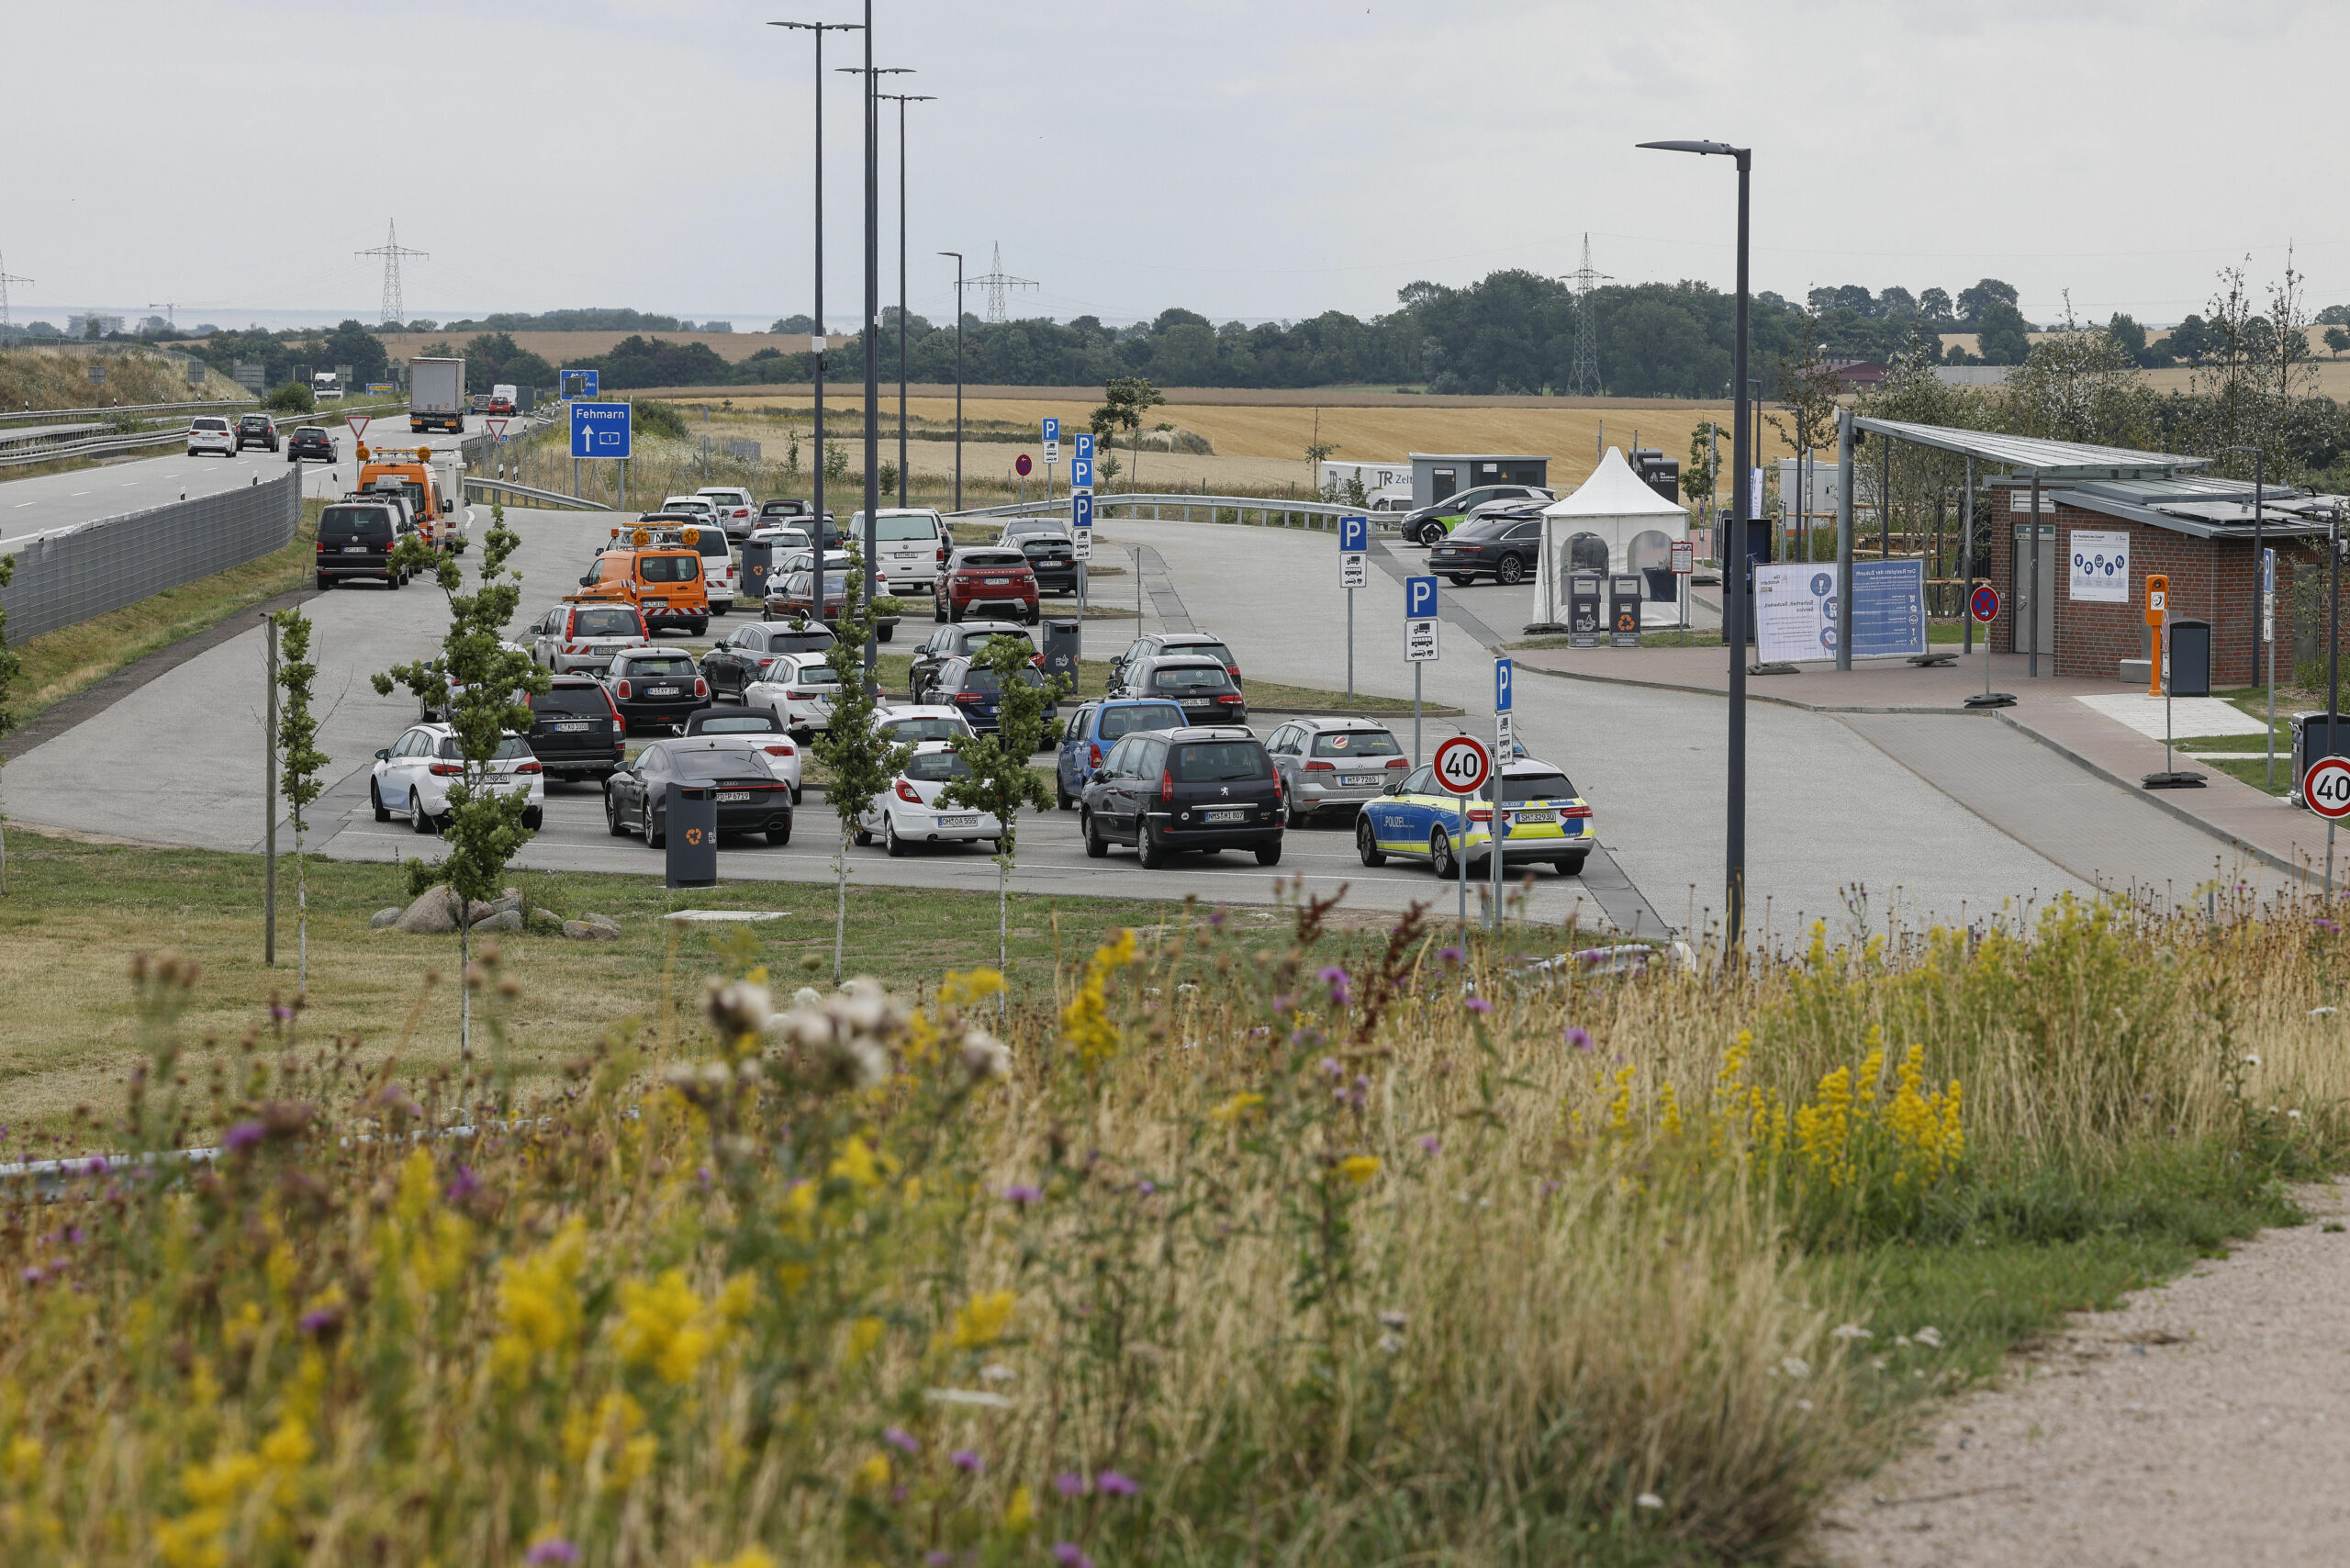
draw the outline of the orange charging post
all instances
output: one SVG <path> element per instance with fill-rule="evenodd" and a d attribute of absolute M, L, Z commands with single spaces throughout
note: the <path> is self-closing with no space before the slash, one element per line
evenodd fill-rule
<path fill-rule="evenodd" d="M 2165 703 L 2165 767 L 2161 772 L 2146 775 L 2142 781 L 2148 790 L 2204 788 L 2206 776 L 2172 767 L 2171 703 L 2165 676 L 2164 628 L 2166 617 L 2168 587 L 2166 575 L 2149 575 L 2146 580 L 2146 622 L 2154 633 L 2154 650 L 2151 662 L 2150 696 L 2162 695 Z"/>
<path fill-rule="evenodd" d="M 2166 617 L 2168 584 L 2166 575 L 2149 575 L 2146 580 L 2145 623 L 2153 632 L 2153 656 L 2150 660 L 2150 678 L 2149 696 L 2162 695 L 2164 689 L 2165 647 L 2164 628 Z"/>

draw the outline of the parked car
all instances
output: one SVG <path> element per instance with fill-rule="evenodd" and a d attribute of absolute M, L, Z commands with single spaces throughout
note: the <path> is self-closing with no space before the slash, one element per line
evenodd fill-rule
<path fill-rule="evenodd" d="M 1316 811 L 1340 807 L 1355 808 L 1378 796 L 1410 766 L 1396 736 L 1384 726 L 1369 720 L 1316 716 L 1295 720 L 1276 729 L 1266 742 L 1267 749 L 1282 778 L 1290 826 L 1303 825 Z"/>
<path fill-rule="evenodd" d="M 880 509 L 875 515 L 875 562 L 877 574 L 889 584 L 888 591 L 899 595 L 931 592 L 950 551 L 951 536 L 941 514 L 934 509 Z M 860 510 L 852 515 L 845 531 L 847 543 L 861 549 L 865 539 L 865 513 Z"/>
<path fill-rule="evenodd" d="M 621 604 L 639 610 L 649 630 L 675 627 L 695 637 L 706 633 L 710 610 L 699 553 L 677 545 L 628 546 L 603 552 L 576 594 L 566 595 L 566 602 Z"/>
<path fill-rule="evenodd" d="M 990 546 L 958 548 L 951 554 L 942 575 L 933 586 L 934 621 L 960 622 L 970 615 L 990 612 L 1014 614 L 1033 625 L 1042 622 L 1037 578 L 1023 552 Z"/>
<path fill-rule="evenodd" d="M 236 437 L 228 420 L 215 416 L 196 416 L 191 419 L 187 439 L 186 456 L 193 457 L 204 453 L 215 453 L 226 456 L 235 456 L 239 449 Z"/>
<path fill-rule="evenodd" d="M 640 521 L 648 521 L 656 515 L 688 523 L 704 523 L 723 532 L 722 512 L 716 500 L 706 494 L 666 496 L 658 507 L 642 516 Z"/>
<path fill-rule="evenodd" d="M 1196 726 L 1171 731 L 1132 734 L 1118 742 L 1081 796 L 1080 828 L 1088 857 L 1103 858 L 1112 844 L 1135 845 L 1146 868 L 1162 867 L 1172 853 L 1249 848 L 1262 866 L 1278 865 L 1281 855 L 1284 812 L 1281 780 L 1261 743 L 1243 726 Z"/>
<path fill-rule="evenodd" d="M 1488 801 L 1453 797 L 1436 783 L 1432 767 L 1424 766 L 1390 784 L 1381 797 L 1365 804 L 1358 814 L 1357 848 L 1364 866 L 1379 867 L 1390 857 L 1427 860 L 1440 879 L 1458 875 L 1457 856 L 1466 856 L 1472 877 L 1490 856 L 1492 809 Z M 1503 853 L 1505 868 L 1514 864 L 1549 862 L 1562 875 L 1579 874 L 1595 842 L 1589 809 L 1562 771 L 1549 764 L 1527 758 L 1502 765 L 1504 804 L 1513 807 Z"/>
<path fill-rule="evenodd" d="M 402 507 L 387 501 L 370 500 L 330 504 L 321 511 L 314 551 L 316 588 L 322 593 L 347 580 L 363 578 L 382 581 L 394 589 L 403 586 L 408 574 L 391 566 L 392 555 L 401 539 L 415 534 L 415 525 Z"/>
<path fill-rule="evenodd" d="M 258 446 L 274 453 L 280 449 L 281 438 L 275 422 L 268 414 L 249 413 L 241 417 L 237 423 L 235 447 L 240 454 L 249 446 Z"/>
<path fill-rule="evenodd" d="M 1120 694 L 1136 698 L 1159 698 L 1178 703 L 1192 724 L 1245 724 L 1247 718 L 1246 700 L 1233 681 L 1225 666 L 1210 656 L 1186 653 L 1151 656 L 1126 666 Z"/>
<path fill-rule="evenodd" d="M 1116 692 L 1122 673 L 1137 661 L 1155 656 L 1185 654 L 1214 658 L 1225 667 L 1236 689 L 1246 689 L 1236 657 L 1222 640 L 1211 634 L 1192 633 L 1167 633 L 1138 636 L 1111 660 L 1111 689 Z"/>
<path fill-rule="evenodd" d="M 667 785 L 673 781 L 715 789 L 718 834 L 764 833 L 770 846 L 789 843 L 793 824 L 792 786 L 778 765 L 786 759 L 770 755 L 757 736 L 707 734 L 652 742 L 604 783 L 607 830 L 615 838 L 640 832 L 650 847 L 666 847 Z"/>
<path fill-rule="evenodd" d="M 646 645 L 652 639 L 642 612 L 632 606 L 559 604 L 552 608 L 520 635 L 528 641 L 533 663 L 559 674 L 604 672 L 619 650 Z"/>
<path fill-rule="evenodd" d="M 696 493 L 712 502 L 720 523 L 729 539 L 738 543 L 746 538 L 755 526 L 758 504 L 748 489 L 735 487 L 703 486 Z"/>
<path fill-rule="evenodd" d="M 1408 542 L 1430 546 L 1456 528 L 1472 510 L 1497 499 L 1538 499 L 1545 505 L 1557 498 L 1554 492 L 1545 487 L 1513 484 L 1492 484 L 1472 487 L 1405 514 L 1400 523 L 1401 535 Z"/>
<path fill-rule="evenodd" d="M 845 561 L 835 567 L 828 559 L 826 569 L 820 574 L 811 567 L 769 577 L 770 588 L 762 611 L 765 620 L 835 624 L 846 608 L 848 571 Z M 892 641 L 900 618 L 894 613 L 882 613 L 875 619 L 876 640 L 885 643 Z"/>
<path fill-rule="evenodd" d="M 685 735 L 719 734 L 745 737 L 776 761 L 769 765 L 789 784 L 793 806 L 800 804 L 802 794 L 802 748 L 789 736 L 781 718 L 767 709 L 746 709 L 739 711 L 711 709 L 696 712 L 687 722 Z"/>
<path fill-rule="evenodd" d="M 332 462 L 336 456 L 333 440 L 330 431 L 323 426 L 297 426 L 286 442 L 286 461 L 292 464 L 307 458 Z"/>
<path fill-rule="evenodd" d="M 599 681 L 585 675 L 558 675 L 553 678 L 549 690 L 528 698 L 534 720 L 528 740 L 548 779 L 604 779 L 622 762 L 625 751 L 624 722 L 609 689 Z"/>
<path fill-rule="evenodd" d="M 1433 574 L 1447 576 L 1456 587 L 1465 587 L 1481 577 L 1491 577 L 1502 585 L 1514 586 L 1531 577 L 1541 550 L 1541 524 L 1539 514 L 1528 517 L 1520 507 L 1479 514 L 1431 546 L 1427 567 Z"/>
<path fill-rule="evenodd" d="M 977 732 L 993 733 L 1000 727 L 1002 686 L 997 671 L 967 656 L 948 659 L 940 668 L 927 696 L 931 702 L 957 707 Z M 1044 675 L 1033 665 L 1023 667 L 1021 676 L 1032 688 L 1044 685 Z M 1058 724 L 1057 704 L 1047 701 L 1041 713 L 1046 724 Z"/>
<path fill-rule="evenodd" d="M 683 725 L 695 711 L 711 706 L 708 682 L 700 677 L 691 655 L 681 650 L 643 647 L 616 652 L 603 679 L 627 728 L 676 727 Z"/>
<path fill-rule="evenodd" d="M 825 652 L 779 655 L 762 678 L 744 687 L 741 699 L 745 708 L 760 708 L 774 711 L 789 732 L 804 741 L 829 725 L 833 705 L 842 688 L 841 678 Z"/>
<path fill-rule="evenodd" d="M 860 820 L 854 839 L 862 846 L 879 836 L 891 857 L 902 857 L 915 845 L 934 843 L 967 844 L 985 840 L 999 845 L 1002 830 L 995 815 L 942 799 L 956 779 L 970 778 L 972 769 L 948 741 L 928 741 L 919 744 L 888 790 L 878 794 Z"/>
<path fill-rule="evenodd" d="M 1113 699 L 1083 702 L 1070 716 L 1062 731 L 1056 761 L 1056 797 L 1060 811 L 1072 809 L 1110 750 L 1127 734 L 1182 728 L 1189 722 L 1180 704 L 1162 699 L 1134 700 Z"/>
<path fill-rule="evenodd" d="M 952 705 L 910 704 L 878 709 L 874 719 L 875 732 L 885 744 L 895 745 L 932 740 L 952 740 L 977 734 L 959 710 Z"/>
<path fill-rule="evenodd" d="M 950 659 L 979 654 L 994 639 L 1015 639 L 1028 649 L 1033 662 L 1042 662 L 1027 632 L 1017 624 L 1005 622 L 972 621 L 935 631 L 924 644 L 912 655 L 909 671 L 909 698 L 915 703 L 928 702 L 939 671 Z"/>
<path fill-rule="evenodd" d="M 641 514 L 638 520 L 650 543 L 694 550 L 702 559 L 704 591 L 712 615 L 730 615 L 737 599 L 737 571 L 733 553 L 723 529 L 705 515 L 666 510 Z M 619 543 L 620 529 L 612 530 L 614 544 Z"/>
<path fill-rule="evenodd" d="M 409 727 L 392 746 L 377 750 L 371 777 L 370 794 L 375 822 L 384 822 L 399 813 L 408 817 L 416 834 L 431 834 L 445 823 L 451 786 L 462 780 L 465 770 L 462 746 L 450 724 L 429 722 Z M 543 821 L 544 782 L 543 767 L 524 736 L 508 734 L 488 765 L 488 786 L 495 793 L 524 793 L 528 801 L 522 824 L 535 832 Z"/>
<path fill-rule="evenodd" d="M 1002 547 L 1020 550 L 1035 573 L 1040 590 L 1051 590 L 1074 595 L 1078 590 L 1079 571 L 1073 537 L 1068 527 L 1054 518 L 1017 518 L 1007 521 L 996 543 Z"/>
<path fill-rule="evenodd" d="M 702 656 L 700 673 L 709 680 L 714 700 L 731 697 L 740 700 L 749 684 L 763 679 L 785 655 L 827 655 L 837 640 L 830 628 L 812 622 L 800 623 L 762 622 L 737 628 Z"/>

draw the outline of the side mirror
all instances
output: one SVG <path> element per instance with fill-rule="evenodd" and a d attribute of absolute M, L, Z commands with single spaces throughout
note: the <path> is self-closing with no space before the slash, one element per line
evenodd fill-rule
<path fill-rule="evenodd" d="M 391 755 L 390 748 L 378 748 L 375 754 L 376 760 L 388 760 Z"/>
<path fill-rule="evenodd" d="M 578 579 L 579 585 L 583 587 L 592 586 L 595 580 L 593 574 L 588 576 L 584 576 Z"/>

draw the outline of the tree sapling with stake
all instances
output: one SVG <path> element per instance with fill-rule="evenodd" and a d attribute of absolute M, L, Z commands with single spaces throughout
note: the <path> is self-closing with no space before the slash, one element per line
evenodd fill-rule
<path fill-rule="evenodd" d="M 294 834 L 297 906 L 297 991 L 307 991 L 307 887 L 304 837 L 308 823 L 307 810 L 324 790 L 319 771 L 331 760 L 315 745 L 319 724 L 310 706 L 316 667 L 308 655 L 313 622 L 296 607 L 274 612 L 283 656 L 277 678 L 285 699 L 276 733 L 280 756 L 281 793 L 287 805 Z"/>
<path fill-rule="evenodd" d="M 1048 685 L 1033 665 L 1033 648 L 1024 637 L 992 637 L 972 662 L 972 672 L 991 671 L 1000 690 L 997 731 L 961 738 L 953 747 L 971 769 L 968 776 L 953 780 L 940 799 L 994 815 L 1001 830 L 995 857 L 999 884 L 999 971 L 1008 969 L 1008 876 L 1015 865 L 1018 817 L 1024 807 L 1043 811 L 1052 803 L 1051 793 L 1030 763 L 1046 740 L 1045 708 L 1069 691 L 1065 678 L 1056 676 Z"/>
<path fill-rule="evenodd" d="M 17 720 L 7 700 L 22 667 L 19 656 L 6 646 L 5 632 L 7 614 L 5 605 L 0 605 L 0 737 L 15 729 Z M 0 811 L 0 896 L 7 892 L 5 830 L 5 811 Z M 0 557 L 0 588 L 6 588 L 12 581 L 16 562 L 13 556 Z M 0 765 L 5 765 L 5 757 L 0 757 Z"/>
<path fill-rule="evenodd" d="M 818 732 L 810 747 L 828 771 L 828 797 L 839 822 L 839 837 L 834 862 L 836 878 L 836 923 L 834 979 L 836 987 L 842 981 L 845 927 L 845 885 L 848 845 L 869 843 L 870 835 L 860 824 L 875 796 L 887 790 L 913 750 L 911 745 L 890 745 L 875 727 L 878 691 L 869 675 L 853 665 L 839 685 L 824 731 Z M 837 621 L 835 652 L 863 648 L 886 600 L 864 599 L 861 550 L 852 544 L 845 572 L 844 602 Z"/>

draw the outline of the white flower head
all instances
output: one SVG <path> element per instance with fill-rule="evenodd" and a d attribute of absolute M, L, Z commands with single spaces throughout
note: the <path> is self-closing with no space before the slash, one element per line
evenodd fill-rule
<path fill-rule="evenodd" d="M 1874 1337 L 1872 1332 L 1857 1325 L 1848 1323 L 1841 1325 L 1831 1331 L 1831 1337 L 1841 1340 L 1870 1339 Z"/>
<path fill-rule="evenodd" d="M 1635 1498 L 1636 1506 L 1644 1509 L 1655 1510 L 1663 1508 L 1663 1501 L 1660 1495 L 1651 1492 L 1643 1492 Z"/>
<path fill-rule="evenodd" d="M 958 1049 L 958 1059 L 967 1075 L 975 1081 L 1009 1076 L 1013 1059 L 1009 1047 L 982 1028 L 973 1026 L 966 1030 Z"/>
<path fill-rule="evenodd" d="M 1402 1336 L 1391 1332 L 1382 1334 L 1377 1341 L 1377 1348 L 1384 1353 L 1394 1354 L 1403 1349 L 1405 1342 Z"/>
<path fill-rule="evenodd" d="M 794 1008 L 813 1008 L 821 1006 L 822 1000 L 822 994 L 811 987 L 802 986 L 794 992 L 792 1000 Z"/>
<path fill-rule="evenodd" d="M 1942 1337 L 1938 1329 L 1930 1325 L 1916 1331 L 1914 1338 L 1918 1343 L 1935 1349 L 1941 1349 L 1943 1343 Z"/>
<path fill-rule="evenodd" d="M 707 1008 L 713 1024 L 725 1035 L 735 1036 L 762 1033 L 768 1027 L 774 1014 L 767 988 L 746 981 L 723 982 L 713 979 L 710 983 Z"/>
<path fill-rule="evenodd" d="M 2241 1065 L 2254 1067 L 2260 1066 L 2261 1059 L 2257 1053 L 2248 1052 L 2241 1058 Z"/>
<path fill-rule="evenodd" d="M 1784 1358 L 1778 1369 L 1790 1378 L 1798 1379 L 1807 1377 L 1811 1370 L 1806 1361 L 1793 1355 Z"/>

